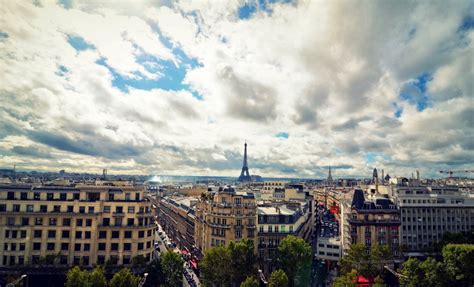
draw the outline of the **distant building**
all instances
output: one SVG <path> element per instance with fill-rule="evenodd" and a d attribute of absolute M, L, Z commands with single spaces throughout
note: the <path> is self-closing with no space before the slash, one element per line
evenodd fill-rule
<path fill-rule="evenodd" d="M 253 193 L 236 191 L 234 188 L 229 186 L 217 192 L 209 198 L 203 196 L 196 206 L 195 237 L 196 247 L 200 249 L 203 253 L 208 249 L 214 246 L 225 245 L 232 241 L 238 241 L 244 238 L 255 241 L 256 239 L 256 201 Z"/>
<path fill-rule="evenodd" d="M 0 266 L 29 265 L 38 264 L 46 255 L 59 255 L 56 265 L 62 266 L 78 265 L 91 266 L 109 261 L 113 264 L 124 265 L 130 264 L 133 257 L 141 254 L 148 261 L 152 260 L 154 231 L 155 227 L 149 201 L 144 198 L 144 187 L 125 184 L 118 186 L 111 182 L 101 185 L 51 186 L 10 185 L 0 185 Z"/>
<path fill-rule="evenodd" d="M 244 148 L 244 154 L 243 165 L 240 176 L 239 175 L 238 181 L 241 182 L 250 182 L 252 179 L 250 175 L 248 166 L 247 157 L 247 144 L 245 141 Z"/>

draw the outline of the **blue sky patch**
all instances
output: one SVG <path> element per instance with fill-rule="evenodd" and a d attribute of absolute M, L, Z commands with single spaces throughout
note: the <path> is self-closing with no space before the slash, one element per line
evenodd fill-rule
<path fill-rule="evenodd" d="M 58 71 L 55 73 L 60 76 L 64 76 L 68 71 L 69 73 L 69 71 L 65 66 L 61 65 L 58 66 Z"/>
<path fill-rule="evenodd" d="M 295 3 L 295 1 L 291 0 L 252 0 L 254 1 L 249 1 L 240 7 L 239 8 L 237 12 L 238 16 L 239 19 L 244 20 L 249 19 L 253 17 L 255 13 L 260 12 L 264 12 L 268 15 L 272 15 L 273 11 L 271 5 L 276 3 L 280 3 L 287 4 Z"/>
<path fill-rule="evenodd" d="M 95 46 L 89 43 L 83 38 L 80 36 L 67 35 L 68 39 L 68 43 L 75 49 L 78 51 L 81 51 L 89 49 L 95 49 Z"/>
<path fill-rule="evenodd" d="M 289 133 L 287 132 L 280 132 L 276 134 L 275 137 L 280 138 L 288 139 L 289 137 Z"/>
<path fill-rule="evenodd" d="M 427 93 L 427 83 L 431 81 L 433 78 L 431 73 L 423 73 L 416 78 L 410 81 L 403 86 L 401 90 L 400 97 L 402 100 L 406 101 L 412 105 L 416 106 L 417 110 L 421 112 L 429 106 L 429 99 Z"/>
<path fill-rule="evenodd" d="M 392 104 L 395 109 L 394 115 L 396 118 L 400 118 L 403 112 L 403 108 L 401 106 L 394 102 L 393 104 L 392 102 Z"/>
<path fill-rule="evenodd" d="M 470 15 L 469 15 L 465 17 L 464 17 L 462 22 L 458 29 L 458 32 L 464 32 L 474 28 L 474 17 Z"/>
<path fill-rule="evenodd" d="M 1 41 L 8 38 L 9 37 L 8 33 L 1 31 L 0 32 L 0 41 Z"/>

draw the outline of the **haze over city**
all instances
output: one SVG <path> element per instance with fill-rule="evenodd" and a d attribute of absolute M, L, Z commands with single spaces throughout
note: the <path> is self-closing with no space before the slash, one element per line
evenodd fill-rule
<path fill-rule="evenodd" d="M 327 176 L 327 167 L 332 166 L 334 176 L 370 176 L 374 166 L 383 167 L 389 174 L 408 176 L 418 169 L 424 177 L 439 177 L 439 170 L 463 170 L 472 167 L 474 145 L 472 45 L 474 21 L 472 1 L 257 1 L 193 1 L 1 1 L 0 14 L 0 167 L 42 171 L 99 172 L 108 167 L 110 173 L 238 176 L 242 163 L 244 140 L 248 143 L 250 173 L 268 177 L 293 177 L 322 178 Z"/>

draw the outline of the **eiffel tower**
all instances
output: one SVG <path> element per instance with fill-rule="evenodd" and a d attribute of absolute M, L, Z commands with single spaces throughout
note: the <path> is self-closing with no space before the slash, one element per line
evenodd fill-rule
<path fill-rule="evenodd" d="M 251 181 L 251 175 L 250 177 L 247 161 L 247 144 L 245 141 L 244 148 L 244 153 L 243 166 L 238 181 L 241 182 L 246 182 Z"/>

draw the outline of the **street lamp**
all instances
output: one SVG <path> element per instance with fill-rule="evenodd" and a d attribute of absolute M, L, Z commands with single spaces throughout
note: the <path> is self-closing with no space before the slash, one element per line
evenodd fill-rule
<path fill-rule="evenodd" d="M 13 287 L 20 282 L 25 278 L 28 276 L 25 274 L 23 274 L 20 278 L 13 282 L 6 285 L 6 287 Z"/>
<path fill-rule="evenodd" d="M 144 273 L 144 276 L 141 280 L 138 285 L 138 287 L 143 287 L 143 286 L 145 283 L 146 279 L 148 275 L 148 273 Z"/>
<path fill-rule="evenodd" d="M 259 276 L 261 281 L 262 281 L 263 284 L 267 285 L 268 283 L 266 280 L 265 276 L 262 271 L 261 269 L 258 269 Z"/>

